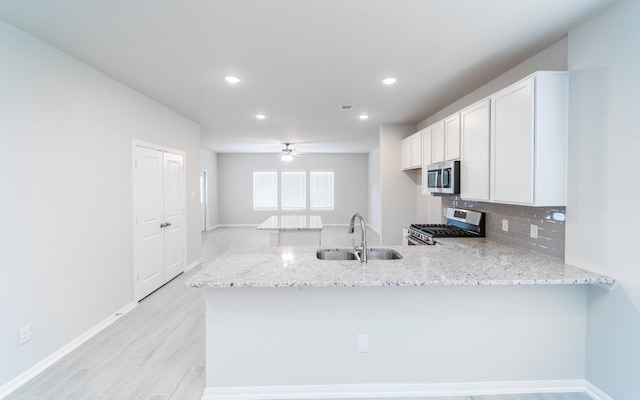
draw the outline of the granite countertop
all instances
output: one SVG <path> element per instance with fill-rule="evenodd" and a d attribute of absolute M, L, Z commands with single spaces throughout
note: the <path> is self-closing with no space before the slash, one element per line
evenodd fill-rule
<path fill-rule="evenodd" d="M 566 264 L 560 260 L 519 249 L 487 239 L 450 238 L 440 240 L 436 246 L 380 246 L 398 251 L 405 258 L 398 260 L 372 260 L 365 264 L 355 261 L 332 261 L 316 259 L 316 247 L 231 248 L 186 282 L 187 286 L 195 288 L 260 287 L 314 287 L 369 286 L 490 285 L 591 284 L 612 288 L 616 283 L 615 279 Z"/>
<path fill-rule="evenodd" d="M 321 217 L 319 216 L 289 215 L 273 215 L 256 228 L 260 230 L 322 230 L 323 228 Z"/>

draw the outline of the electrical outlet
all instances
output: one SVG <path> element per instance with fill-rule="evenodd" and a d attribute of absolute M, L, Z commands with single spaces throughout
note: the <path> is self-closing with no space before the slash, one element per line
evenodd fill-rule
<path fill-rule="evenodd" d="M 534 224 L 531 224 L 530 227 L 530 237 L 536 239 L 538 238 L 538 226 Z"/>
<path fill-rule="evenodd" d="M 368 351 L 368 335 L 366 334 L 361 334 L 357 335 L 357 352 L 360 353 L 367 353 Z"/>
<path fill-rule="evenodd" d="M 31 340 L 31 327 L 30 325 L 26 325 L 19 329 L 19 344 L 21 345 Z"/>
<path fill-rule="evenodd" d="M 503 219 L 502 222 L 502 230 L 506 232 L 509 230 L 508 227 L 508 219 Z"/>

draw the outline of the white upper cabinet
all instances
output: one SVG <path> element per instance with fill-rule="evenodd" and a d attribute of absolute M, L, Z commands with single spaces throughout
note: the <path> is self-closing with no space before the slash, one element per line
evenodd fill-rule
<path fill-rule="evenodd" d="M 432 130 L 430 126 L 422 131 L 422 194 L 428 194 L 427 186 L 426 182 L 427 176 L 427 169 L 428 165 L 432 163 Z"/>
<path fill-rule="evenodd" d="M 566 206 L 567 103 L 567 92 L 568 76 L 566 72 L 539 72 L 489 97 L 491 104 L 491 158 L 490 199 L 495 202 L 537 206 Z"/>
<path fill-rule="evenodd" d="M 434 163 L 452 160 L 456 160 L 460 158 L 460 124 L 459 113 L 456 113 L 430 126 L 431 130 L 431 139 L 432 153 L 431 162 Z"/>
<path fill-rule="evenodd" d="M 488 201 L 490 196 L 490 103 L 489 98 L 463 109 L 460 113 L 461 151 L 460 179 L 461 185 L 460 197 L 464 199 L 483 201 Z"/>
<path fill-rule="evenodd" d="M 432 163 L 432 129 L 433 128 L 429 127 L 422 130 L 422 168 L 425 169 L 428 165 Z"/>
<path fill-rule="evenodd" d="M 422 132 L 420 131 L 402 140 L 401 145 L 401 165 L 403 170 L 414 169 L 418 169 L 422 167 Z"/>
<path fill-rule="evenodd" d="M 442 162 L 445 161 L 445 121 L 443 120 L 431 125 L 432 149 L 432 163 Z"/>
<path fill-rule="evenodd" d="M 444 120 L 445 140 L 445 157 L 447 161 L 460 159 L 460 113 L 456 113 L 449 117 Z"/>
<path fill-rule="evenodd" d="M 411 168 L 422 168 L 422 132 L 420 131 L 411 136 Z"/>

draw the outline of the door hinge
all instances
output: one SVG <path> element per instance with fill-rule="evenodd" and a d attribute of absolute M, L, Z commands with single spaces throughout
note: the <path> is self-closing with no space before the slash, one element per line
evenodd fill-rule
<path fill-rule="evenodd" d="M 137 278 L 137 282 L 140 282 L 139 275 L 138 273 Z"/>

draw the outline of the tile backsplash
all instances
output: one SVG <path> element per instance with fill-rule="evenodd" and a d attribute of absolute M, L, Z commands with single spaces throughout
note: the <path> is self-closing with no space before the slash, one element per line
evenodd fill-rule
<path fill-rule="evenodd" d="M 486 236 L 490 239 L 564 260 L 565 250 L 565 207 L 529 207 L 513 205 L 480 202 L 463 200 L 456 196 L 442 196 L 442 207 L 452 207 L 482 211 L 486 212 Z M 530 238 L 530 227 L 532 223 L 538 226 L 538 239 Z M 508 233 L 502 230 L 502 219 L 508 219 Z"/>

